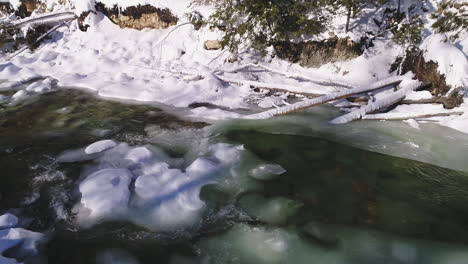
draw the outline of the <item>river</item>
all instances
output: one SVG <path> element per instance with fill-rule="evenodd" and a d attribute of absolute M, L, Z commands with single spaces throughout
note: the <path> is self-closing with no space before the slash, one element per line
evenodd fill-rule
<path fill-rule="evenodd" d="M 13 212 L 27 223 L 28 230 L 44 233 L 47 237 L 40 247 L 40 255 L 18 259 L 30 263 L 291 263 L 350 264 L 379 263 L 463 264 L 468 258 L 468 135 L 432 124 L 422 124 L 420 130 L 401 122 L 356 122 L 342 126 L 333 126 L 326 123 L 338 112 L 326 106 L 285 117 L 260 121 L 227 121 L 214 124 L 186 119 L 182 110 L 155 105 L 132 104 L 100 99 L 80 90 L 65 89 L 46 94 L 16 105 L 0 105 L 0 212 Z M 76 154 L 92 143 L 103 139 L 112 139 L 126 148 L 145 146 L 157 155 L 164 155 L 171 166 L 183 172 L 200 156 L 207 156 L 207 150 L 222 143 L 237 161 L 224 163 L 216 177 L 203 184 L 199 194 L 204 208 L 192 219 L 178 219 L 184 224 L 170 229 L 158 219 L 142 220 L 122 216 L 84 226 L 76 219 L 80 217 L 80 183 L 96 170 L 120 165 L 110 156 L 95 155 L 91 158 Z M 183 212 L 175 213 L 173 219 L 184 218 Z M 235 159 L 222 153 L 217 159 Z M 164 198 L 156 207 L 164 206 Z M 16 257 L 13 250 L 6 255 Z"/>

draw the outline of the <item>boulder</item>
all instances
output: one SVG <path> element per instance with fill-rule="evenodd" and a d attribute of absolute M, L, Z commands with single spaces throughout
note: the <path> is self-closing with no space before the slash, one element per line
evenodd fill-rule
<path fill-rule="evenodd" d="M 207 50 L 217 50 L 222 49 L 222 45 L 221 41 L 217 40 L 208 40 L 204 42 L 204 48 Z"/>

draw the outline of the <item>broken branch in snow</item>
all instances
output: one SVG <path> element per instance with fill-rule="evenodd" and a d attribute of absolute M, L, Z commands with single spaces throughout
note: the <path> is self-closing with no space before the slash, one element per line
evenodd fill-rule
<path fill-rule="evenodd" d="M 294 90 L 298 88 L 295 86 L 293 86 L 281 84 L 273 84 L 255 81 L 246 80 L 234 79 L 228 78 L 223 76 L 215 75 L 217 78 L 225 82 L 237 84 L 242 85 L 247 85 L 252 87 L 256 87 L 256 88 L 269 90 L 273 92 L 288 92 L 290 93 L 303 95 L 309 97 L 317 97 L 322 95 L 324 94 L 310 93 L 298 91 Z"/>
<path fill-rule="evenodd" d="M 410 80 L 401 85 L 403 87 L 397 91 L 392 93 L 389 95 L 374 102 L 371 102 L 357 110 L 353 111 L 342 116 L 336 118 L 329 122 L 332 124 L 342 124 L 350 122 L 355 120 L 360 119 L 367 114 L 386 108 L 399 102 L 405 98 L 408 92 L 416 90 L 420 85 L 419 81 Z"/>
<path fill-rule="evenodd" d="M 249 64 L 242 65 L 236 68 L 228 70 L 220 70 L 221 72 L 230 73 L 236 73 L 250 67 L 259 68 L 261 68 L 269 72 L 279 74 L 284 76 L 288 78 L 299 79 L 305 80 L 311 82 L 321 85 L 326 86 L 337 86 L 347 88 L 351 88 L 351 86 L 347 83 L 346 83 L 339 81 L 333 81 L 321 79 L 318 76 L 314 78 L 299 74 L 293 74 L 286 72 L 276 70 L 266 66 L 265 65 L 249 63 Z"/>
<path fill-rule="evenodd" d="M 376 114 L 366 115 L 361 118 L 364 120 L 399 120 L 416 119 L 434 117 L 444 116 L 459 115 L 463 115 L 464 113 L 465 112 L 455 111 L 451 111 L 447 112 L 425 112 L 416 114 L 414 113 L 388 113 Z"/>
<path fill-rule="evenodd" d="M 155 46 L 155 47 L 159 47 L 172 33 L 181 27 L 185 25 L 192 24 L 191 22 L 187 22 L 180 24 L 176 26 L 163 37 L 162 40 L 159 41 Z"/>
<path fill-rule="evenodd" d="M 403 81 L 403 77 L 399 76 L 394 76 L 383 80 L 376 82 L 369 86 L 356 88 L 343 91 L 339 92 L 335 92 L 312 99 L 307 100 L 297 103 L 279 108 L 259 113 L 246 116 L 245 118 L 250 119 L 265 119 L 290 113 L 299 111 L 305 109 L 324 104 L 329 102 L 338 100 L 346 98 L 350 96 L 367 92 L 398 84 Z"/>

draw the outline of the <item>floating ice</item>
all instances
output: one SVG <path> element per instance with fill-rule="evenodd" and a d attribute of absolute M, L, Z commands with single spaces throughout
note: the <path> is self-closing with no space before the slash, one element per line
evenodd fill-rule
<path fill-rule="evenodd" d="M 250 171 L 250 175 L 254 178 L 260 180 L 270 180 L 286 172 L 286 170 L 279 165 L 275 164 L 265 164 L 259 166 L 255 168 Z"/>
<path fill-rule="evenodd" d="M 92 154 L 102 152 L 115 147 L 117 144 L 115 141 L 111 140 L 102 140 L 97 142 L 96 142 L 86 147 L 85 152 L 87 154 Z"/>
<path fill-rule="evenodd" d="M 37 243 L 44 239 L 44 234 L 29 231 L 21 228 L 8 228 L 17 225 L 18 220 L 16 216 L 9 214 L 4 215 L 0 216 L 0 236 L 0 263 L 5 264 L 15 264 L 20 263 L 15 260 L 16 259 L 4 257 L 3 254 L 7 249 L 15 248 L 14 254 L 9 254 L 9 256 L 20 259 L 25 260 L 29 257 L 37 254 Z"/>
<path fill-rule="evenodd" d="M 112 218 L 125 213 L 129 201 L 130 193 L 129 186 L 131 179 L 131 173 L 125 169 L 104 169 L 96 172 L 87 177 L 79 186 L 79 190 L 82 196 L 81 198 L 81 202 L 85 208 L 90 212 L 86 215 L 87 221 L 100 221 L 106 218 Z M 80 215 L 79 218 L 83 219 L 84 215 Z"/>
<path fill-rule="evenodd" d="M 148 149 L 145 147 L 137 147 L 139 148 L 132 149 L 124 158 L 132 161 L 136 163 L 142 162 L 146 160 L 149 160 L 152 156 L 152 152 Z"/>
<path fill-rule="evenodd" d="M 81 201 L 76 208 L 78 212 L 78 223 L 85 227 L 107 220 L 127 220 L 153 230 L 171 231 L 187 227 L 196 227 L 200 222 L 206 204 L 199 198 L 201 189 L 204 185 L 216 183 L 222 178 L 230 175 L 240 177 L 240 172 L 236 169 L 241 160 L 242 146 L 235 146 L 221 143 L 209 146 L 204 150 L 200 150 L 189 166 L 184 168 L 183 163 L 170 157 L 161 150 L 150 145 L 142 147 L 131 147 L 124 143 L 120 143 L 115 147 L 95 157 L 98 164 L 95 169 L 89 168 L 92 173 L 78 186 L 81 194 Z M 246 173 L 244 178 L 249 178 Z"/>
<path fill-rule="evenodd" d="M 4 229 L 13 227 L 17 225 L 18 224 L 18 220 L 17 217 L 9 213 L 5 214 L 0 216 L 0 229 Z"/>

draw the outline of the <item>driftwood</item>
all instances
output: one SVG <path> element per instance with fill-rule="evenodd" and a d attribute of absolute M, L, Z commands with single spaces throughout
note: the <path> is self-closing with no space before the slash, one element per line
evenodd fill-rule
<path fill-rule="evenodd" d="M 350 96 L 359 94 L 399 84 L 402 80 L 402 76 L 395 76 L 377 82 L 369 86 L 356 88 L 343 91 L 339 92 L 335 92 L 312 99 L 306 100 L 301 102 L 271 110 L 251 115 L 246 116 L 245 118 L 250 119 L 265 119 L 290 113 L 299 111 L 305 109 L 324 104 L 329 102 L 338 100 L 346 98 Z"/>
<path fill-rule="evenodd" d="M 446 116 L 457 115 L 463 115 L 464 113 L 465 112 L 455 111 L 452 111 L 448 112 L 439 112 L 427 113 L 429 112 L 417 114 L 411 113 L 410 114 L 404 113 L 392 113 L 376 114 L 366 115 L 361 118 L 364 120 L 399 120 L 416 119 L 434 117 Z"/>
<path fill-rule="evenodd" d="M 374 102 L 371 102 L 357 110 L 353 111 L 342 116 L 336 118 L 329 122 L 332 124 L 342 124 L 350 122 L 355 120 L 360 119 L 367 114 L 383 109 L 385 109 L 392 105 L 393 105 L 403 100 L 408 92 L 416 90 L 420 86 L 420 82 L 411 80 L 412 81 L 406 81 L 398 91 L 394 92 L 389 95 Z"/>

